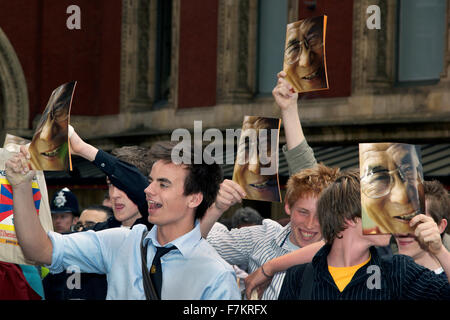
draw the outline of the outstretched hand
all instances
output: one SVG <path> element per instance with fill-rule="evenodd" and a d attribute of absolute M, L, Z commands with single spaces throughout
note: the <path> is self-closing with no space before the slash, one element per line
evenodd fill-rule
<path fill-rule="evenodd" d="M 20 152 L 11 157 L 6 163 L 5 166 L 6 175 L 9 182 L 13 187 L 30 183 L 35 175 L 35 171 L 31 169 L 30 161 L 31 157 L 28 151 L 28 146 L 20 146 Z"/>
<path fill-rule="evenodd" d="M 74 155 L 81 155 L 82 151 L 82 149 L 85 143 L 79 136 L 71 125 L 69 125 L 69 135 L 68 133 L 70 143 L 71 151 Z"/>
<path fill-rule="evenodd" d="M 225 179 L 221 184 L 214 204 L 217 209 L 223 212 L 229 209 L 233 205 L 239 202 L 242 202 L 242 198 L 246 196 L 245 192 L 241 186 L 237 183 L 229 179 Z"/>
<path fill-rule="evenodd" d="M 278 106 L 280 107 L 281 111 L 288 111 L 293 108 L 297 108 L 298 93 L 295 92 L 292 86 L 285 78 L 287 76 L 286 72 L 282 71 L 277 74 L 278 79 L 277 84 L 273 90 L 272 93 Z"/>
<path fill-rule="evenodd" d="M 254 291 L 255 290 L 256 290 L 258 295 L 258 299 L 262 299 L 261 298 L 265 290 L 270 284 L 272 280 L 272 277 L 269 277 L 265 276 L 263 272 L 261 267 L 255 271 L 247 276 L 244 281 L 245 283 L 245 291 L 247 299 L 252 299 L 252 295 Z"/>

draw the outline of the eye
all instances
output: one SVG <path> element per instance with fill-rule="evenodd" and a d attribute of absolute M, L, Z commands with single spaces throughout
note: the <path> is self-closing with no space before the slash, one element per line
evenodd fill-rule
<path fill-rule="evenodd" d="M 385 173 L 375 173 L 370 176 L 369 183 L 388 183 L 390 182 L 390 178 L 389 174 Z"/>

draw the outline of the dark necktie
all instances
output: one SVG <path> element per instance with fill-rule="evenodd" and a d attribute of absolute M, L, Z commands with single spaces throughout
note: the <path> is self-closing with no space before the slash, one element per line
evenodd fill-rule
<path fill-rule="evenodd" d="M 150 269 L 150 276 L 153 283 L 157 292 L 159 298 L 161 298 L 162 278 L 161 257 L 166 254 L 170 251 L 177 248 L 176 247 L 176 246 L 165 248 L 167 247 L 156 247 L 156 253 L 153 260 L 152 265 Z"/>

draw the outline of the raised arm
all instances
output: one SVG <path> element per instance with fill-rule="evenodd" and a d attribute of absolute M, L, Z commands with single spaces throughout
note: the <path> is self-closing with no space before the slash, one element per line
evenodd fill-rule
<path fill-rule="evenodd" d="M 83 141 L 79 136 L 74 130 L 72 126 L 69 126 L 69 138 L 70 142 L 71 150 L 74 155 L 78 155 L 84 158 L 89 161 L 94 161 L 96 156 L 98 152 L 97 148 Z"/>
<path fill-rule="evenodd" d="M 225 179 L 221 184 L 216 200 L 207 211 L 201 221 L 200 226 L 202 237 L 206 239 L 209 232 L 213 226 L 225 211 L 229 209 L 233 205 L 238 202 L 242 202 L 242 198 L 246 196 L 245 192 L 239 184 L 229 179 Z"/>
<path fill-rule="evenodd" d="M 21 152 L 14 156 L 6 162 L 6 176 L 12 187 L 13 193 L 14 226 L 18 241 L 26 258 L 39 264 L 51 264 L 53 246 L 51 241 L 47 235 L 40 222 L 34 205 L 31 181 L 35 175 L 35 172 L 31 170 L 29 164 L 30 156 L 25 146 L 21 146 Z"/>
<path fill-rule="evenodd" d="M 283 148 L 283 152 L 286 158 L 289 169 L 289 174 L 292 175 L 304 169 L 312 167 L 317 164 L 313 151 L 307 143 L 303 132 L 298 110 L 297 99 L 299 94 L 295 93 L 290 83 L 285 79 L 286 74 L 283 70 L 277 74 L 278 79 L 277 84 L 273 90 L 272 93 L 280 110 L 283 122 L 286 139 L 286 144 Z"/>
<path fill-rule="evenodd" d="M 298 98 L 298 93 L 293 92 L 293 88 L 285 78 L 286 74 L 283 70 L 277 74 L 278 80 L 276 87 L 273 89 L 272 93 L 276 102 L 280 109 L 284 127 L 285 128 L 286 142 L 288 150 L 290 150 L 302 143 L 305 139 L 299 117 L 297 104 Z"/>

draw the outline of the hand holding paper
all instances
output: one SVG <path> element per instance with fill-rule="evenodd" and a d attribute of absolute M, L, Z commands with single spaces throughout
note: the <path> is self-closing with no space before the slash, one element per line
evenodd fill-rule
<path fill-rule="evenodd" d="M 307 92 L 328 89 L 328 82 L 325 51 L 325 38 L 326 32 L 327 16 L 318 16 L 301 20 L 287 25 L 284 62 L 283 70 L 287 73 L 287 79 L 292 85 L 296 92 Z"/>
<path fill-rule="evenodd" d="M 29 184 L 33 179 L 35 175 L 35 171 L 30 170 L 30 156 L 27 150 L 27 146 L 20 146 L 20 152 L 14 155 L 6 162 L 5 167 L 6 175 L 10 184 L 13 186 L 17 186 L 23 184 Z"/>

